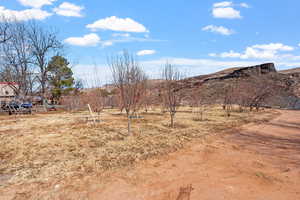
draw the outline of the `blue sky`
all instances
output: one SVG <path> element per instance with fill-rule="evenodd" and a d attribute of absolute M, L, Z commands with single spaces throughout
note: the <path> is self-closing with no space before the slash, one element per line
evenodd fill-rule
<path fill-rule="evenodd" d="M 124 48 L 136 55 L 142 66 L 153 78 L 158 77 L 161 66 L 168 60 L 189 76 L 214 72 L 228 67 L 245 66 L 267 62 L 275 62 L 278 69 L 283 69 L 295 67 L 300 67 L 300 31 L 299 27 L 300 11 L 300 0 L 273 1 L 269 0 L 222 1 L 208 0 L 204 1 L 196 0 L 112 0 L 108 1 L 82 0 L 0 0 L 0 14 L 10 17 L 14 15 L 17 19 L 22 20 L 36 19 L 44 26 L 56 27 L 59 31 L 59 37 L 66 45 L 66 55 L 73 64 L 76 76 L 85 79 L 95 73 L 97 68 L 97 75 L 107 82 L 109 81 L 109 70 L 106 64 L 107 56 L 120 53 Z"/>

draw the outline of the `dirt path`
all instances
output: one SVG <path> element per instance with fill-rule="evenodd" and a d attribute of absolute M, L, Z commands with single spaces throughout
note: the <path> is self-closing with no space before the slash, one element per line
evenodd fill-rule
<path fill-rule="evenodd" d="M 191 183 L 194 189 L 191 194 L 190 200 L 242 200 L 295 200 L 300 199 L 300 111 L 281 111 L 281 115 L 267 124 L 255 125 L 248 125 L 241 130 L 222 135 L 212 136 L 206 139 L 200 144 L 193 144 L 188 148 L 161 158 L 140 163 L 136 167 L 115 172 L 106 180 L 103 175 L 75 179 L 62 183 L 56 183 L 52 185 L 53 193 L 47 193 L 50 199 L 66 199 L 125 200 L 175 200 L 180 187 Z M 50 186 L 40 186 L 39 190 Z"/>
<path fill-rule="evenodd" d="M 282 111 L 282 115 L 269 123 L 258 125 L 249 125 L 241 131 L 224 136 L 218 139 L 214 138 L 209 139 L 202 144 L 196 144 L 187 149 L 175 153 L 163 159 L 149 161 L 133 170 L 120 172 L 112 182 L 104 187 L 90 193 L 90 199 L 123 199 L 133 200 L 150 199 L 148 200 L 176 199 L 180 186 L 192 184 L 194 189 L 191 194 L 191 200 L 219 200 L 223 199 L 234 200 L 248 199 L 263 200 L 267 199 L 272 200 L 293 200 L 300 199 L 300 111 Z"/>

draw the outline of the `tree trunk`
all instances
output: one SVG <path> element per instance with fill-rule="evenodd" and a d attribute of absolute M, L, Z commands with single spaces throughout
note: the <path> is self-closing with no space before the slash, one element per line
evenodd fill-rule
<path fill-rule="evenodd" d="M 171 123 L 170 125 L 173 129 L 174 125 L 174 114 L 169 115 L 171 116 Z"/>
<path fill-rule="evenodd" d="M 243 112 L 243 108 L 240 104 L 239 107 L 239 112 Z"/>
<path fill-rule="evenodd" d="M 232 116 L 231 115 L 231 106 L 227 106 L 226 110 L 227 116 L 228 117 Z"/>
<path fill-rule="evenodd" d="M 203 111 L 201 111 L 200 114 L 200 121 L 203 121 Z"/>
<path fill-rule="evenodd" d="M 250 113 L 253 109 L 253 106 L 251 104 L 250 109 Z"/>
<path fill-rule="evenodd" d="M 204 107 L 202 104 L 201 109 L 201 121 L 203 121 L 203 117 Z"/>
<path fill-rule="evenodd" d="M 131 135 L 131 118 L 129 114 L 128 117 L 128 135 Z"/>
<path fill-rule="evenodd" d="M 45 95 L 46 97 L 45 92 L 45 85 L 43 81 L 41 83 L 41 96 L 43 104 L 44 104 L 44 100 L 46 100 L 46 99 Z"/>

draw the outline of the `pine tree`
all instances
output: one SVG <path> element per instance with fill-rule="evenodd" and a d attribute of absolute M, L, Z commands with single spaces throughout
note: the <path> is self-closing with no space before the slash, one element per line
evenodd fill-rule
<path fill-rule="evenodd" d="M 51 99 L 52 103 L 58 103 L 62 95 L 65 95 L 69 93 L 74 90 L 74 85 L 75 81 L 74 81 L 72 69 L 69 67 L 69 63 L 66 58 L 58 55 L 52 57 L 51 60 L 48 65 L 49 77 L 49 83 L 51 90 Z"/>

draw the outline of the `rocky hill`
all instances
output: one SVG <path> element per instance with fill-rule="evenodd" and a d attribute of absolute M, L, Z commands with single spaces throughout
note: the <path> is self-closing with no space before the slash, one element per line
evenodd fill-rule
<path fill-rule="evenodd" d="M 189 78 L 179 81 L 179 90 L 183 91 L 188 96 L 196 89 L 202 86 L 208 86 L 218 91 L 219 86 L 225 85 L 237 79 L 242 80 L 259 80 L 264 78 L 273 80 L 268 82 L 268 84 L 273 84 L 280 85 L 286 90 L 278 96 L 273 96 L 267 104 L 269 105 L 282 107 L 287 108 L 295 107 L 300 109 L 300 68 L 290 69 L 289 70 L 277 71 L 275 67 L 274 63 L 266 63 L 259 65 L 253 66 L 232 68 L 210 74 L 197 76 Z"/>
<path fill-rule="evenodd" d="M 300 98 L 300 68 L 294 68 L 292 69 L 279 71 L 278 73 L 286 77 L 292 81 L 294 83 L 291 86 L 294 92 L 294 94 Z"/>
<path fill-rule="evenodd" d="M 299 77 L 300 73 L 300 66 L 299 68 L 295 68 L 286 70 L 283 70 L 279 71 L 279 73 L 284 74 L 286 74 Z"/>
<path fill-rule="evenodd" d="M 205 83 L 205 82 L 214 81 L 221 81 L 229 79 L 238 78 L 240 78 L 252 76 L 258 76 L 270 73 L 277 73 L 274 63 L 266 63 L 260 65 L 245 67 L 231 68 L 214 73 L 210 74 L 197 76 L 185 79 L 181 81 L 182 88 L 191 88 L 199 86 Z"/>

